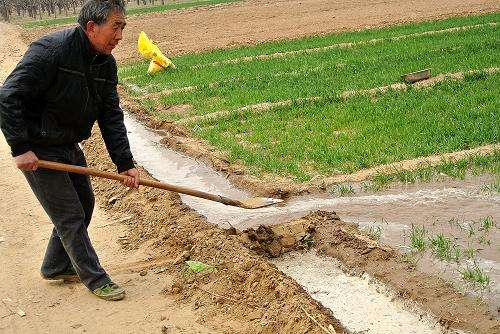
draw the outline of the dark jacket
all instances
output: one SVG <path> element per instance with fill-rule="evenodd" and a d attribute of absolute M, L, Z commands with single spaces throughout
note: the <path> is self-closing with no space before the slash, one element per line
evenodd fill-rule
<path fill-rule="evenodd" d="M 117 69 L 115 60 L 112 55 L 93 54 L 90 42 L 84 32 L 79 26 L 45 36 L 31 44 L 22 59 L 0 89 L 0 126 L 12 151 L 12 155 L 16 156 L 39 147 L 74 144 L 90 137 L 93 124 L 97 120 L 108 151 L 119 172 L 127 170 L 134 167 L 123 119 L 123 112 L 119 106 L 119 100 L 116 88 L 117 82 Z"/>

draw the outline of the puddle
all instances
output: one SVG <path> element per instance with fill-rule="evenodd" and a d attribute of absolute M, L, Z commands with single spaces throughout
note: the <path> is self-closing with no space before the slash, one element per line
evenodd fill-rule
<path fill-rule="evenodd" d="M 439 184 L 427 184 L 396 189 L 382 193 L 370 194 L 348 197 L 335 197 L 326 195 L 302 197 L 290 200 L 285 205 L 269 207 L 256 210 L 248 210 L 229 206 L 181 194 L 182 201 L 207 218 L 209 222 L 228 229 L 229 223 L 238 229 L 253 227 L 263 224 L 276 224 L 300 217 L 317 210 L 334 211 L 345 221 L 355 222 L 363 226 L 379 225 L 382 232 L 380 241 L 405 251 L 405 237 L 413 224 L 426 226 L 429 231 L 448 233 L 453 229 L 448 222 L 452 217 L 460 221 L 476 220 L 482 217 L 491 216 L 494 222 L 500 222 L 500 197 L 497 193 L 489 194 L 479 190 L 484 180 L 471 182 L 455 181 Z M 248 198 L 249 194 L 237 189 L 227 180 L 225 176 L 202 163 L 171 150 L 160 144 L 162 136 L 144 127 L 127 114 L 125 119 L 132 151 L 136 160 L 154 177 L 160 181 L 192 188 L 237 199 Z M 500 303 L 500 267 L 499 258 L 500 230 L 494 227 L 489 234 L 490 245 L 480 245 L 479 266 L 487 272 L 492 282 L 491 291 L 487 297 L 494 310 Z M 456 267 L 429 260 L 422 262 L 424 270 L 445 272 L 445 277 L 459 279 Z M 456 238 L 466 248 L 466 239 Z"/>
<path fill-rule="evenodd" d="M 423 313 L 416 305 L 398 298 L 383 285 L 377 282 L 365 274 L 361 277 L 346 275 L 340 268 L 338 263 L 333 259 L 318 256 L 312 252 L 306 253 L 288 253 L 280 258 L 271 261 L 283 272 L 291 277 L 301 285 L 312 297 L 331 310 L 334 317 L 340 321 L 347 329 L 355 333 L 378 334 L 394 333 L 409 334 L 433 334 L 444 333 L 445 331 L 434 318 Z"/>

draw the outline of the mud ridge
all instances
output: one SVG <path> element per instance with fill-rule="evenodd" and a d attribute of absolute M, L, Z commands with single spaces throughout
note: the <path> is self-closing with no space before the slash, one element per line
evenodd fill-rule
<path fill-rule="evenodd" d="M 495 67 L 476 70 L 471 70 L 464 72 L 446 73 L 440 74 L 435 77 L 420 81 L 413 84 L 408 84 L 399 82 L 388 85 L 367 89 L 343 91 L 332 99 L 348 100 L 346 99 L 361 95 L 367 95 L 374 97 L 378 94 L 393 91 L 405 91 L 409 88 L 420 89 L 432 86 L 446 80 L 455 80 L 453 81 L 463 80 L 467 75 L 482 74 L 488 75 L 498 73 L 500 68 Z M 256 112 L 254 113 L 269 111 L 275 108 L 285 106 L 290 106 L 294 104 L 299 104 L 330 100 L 333 97 L 329 96 L 322 97 L 318 96 L 304 98 L 292 99 L 274 102 L 265 102 L 244 106 L 235 110 L 225 110 L 211 113 L 204 115 L 189 117 L 180 120 L 176 122 L 182 124 L 187 124 L 195 122 L 215 120 L 221 118 L 227 117 L 234 114 L 240 114 L 249 111 Z"/>
<path fill-rule="evenodd" d="M 352 275 L 360 276 L 366 273 L 386 285 L 402 299 L 408 299 L 416 303 L 421 309 L 438 317 L 440 324 L 447 328 L 469 331 L 475 333 L 497 333 L 500 329 L 500 321 L 489 310 L 487 306 L 476 299 L 462 295 L 449 283 L 442 278 L 421 272 L 405 261 L 401 254 L 391 248 L 371 239 L 360 232 L 355 224 L 343 222 L 334 212 L 317 211 L 299 219 L 283 224 L 246 230 L 241 232 L 239 238 L 247 247 L 270 257 L 278 257 L 290 251 L 312 248 L 316 250 L 319 254 L 339 260 L 344 267 L 343 270 Z"/>
<path fill-rule="evenodd" d="M 235 64 L 257 60 L 266 60 L 304 54 L 324 52 L 336 48 L 344 48 L 355 47 L 360 45 L 377 44 L 389 41 L 396 41 L 414 37 L 427 36 L 452 32 L 470 30 L 487 26 L 494 27 L 498 24 L 495 22 L 457 27 L 456 27 L 439 30 L 434 30 L 417 33 L 408 34 L 385 38 L 371 39 L 371 40 L 356 42 L 348 42 L 335 44 L 322 47 L 317 47 L 284 52 L 278 52 L 270 54 L 264 54 L 260 55 L 236 58 L 191 67 L 192 69 L 196 69 L 210 66 L 214 66 L 214 67 L 227 64 Z"/>
<path fill-rule="evenodd" d="M 306 315 L 305 311 L 325 327 L 332 325 L 338 333 L 345 332 L 341 324 L 333 318 L 330 312 L 315 301 L 294 281 L 284 275 L 260 256 L 243 246 L 236 236 L 206 222 L 204 218 L 183 204 L 177 194 L 156 189 L 143 188 L 138 192 L 124 189 L 113 181 L 98 179 L 92 179 L 96 195 L 100 205 L 115 215 L 129 217 L 124 222 L 129 228 L 127 235 L 119 238 L 125 248 L 135 248 L 142 245 L 154 250 L 155 258 L 149 261 L 110 268 L 116 271 L 135 271 L 156 268 L 158 273 L 165 271 L 174 276 L 173 281 L 165 282 L 165 293 L 174 296 L 178 303 L 186 304 L 195 309 L 200 321 L 223 333 L 324 333 L 321 328 Z M 83 144 L 90 167 L 113 171 L 115 166 L 109 161 L 101 138 L 94 132 L 93 136 Z M 195 274 L 186 269 L 184 261 L 189 259 L 204 262 L 214 267 L 216 271 L 204 272 Z M 142 170 L 142 176 L 147 175 L 146 171 Z"/>

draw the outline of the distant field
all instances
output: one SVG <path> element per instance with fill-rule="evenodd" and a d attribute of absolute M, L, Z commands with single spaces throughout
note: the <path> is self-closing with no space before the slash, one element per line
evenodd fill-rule
<path fill-rule="evenodd" d="M 500 67 L 499 13 L 377 29 L 263 44 L 254 46 L 196 54 L 173 58 L 177 70 L 151 77 L 146 74 L 146 61 L 120 67 L 120 79 L 126 89 L 143 104 L 144 108 L 160 119 L 180 120 L 188 124 L 194 134 L 227 151 L 232 161 L 241 160 L 253 173 L 268 172 L 292 176 L 300 182 L 317 175 L 342 174 L 377 165 L 415 157 L 470 148 L 499 141 L 500 78 L 498 73 L 486 73 L 483 69 Z M 343 91 L 368 89 L 399 82 L 401 74 L 430 67 L 434 75 L 479 70 L 461 80 L 446 80 L 424 89 L 379 93 L 376 97 L 358 96 L 345 100 L 338 98 Z M 253 104 L 278 102 L 295 99 L 291 106 L 280 106 L 258 113 L 250 110 L 231 112 Z M 193 116 L 210 114 L 221 110 L 228 111 L 224 116 L 208 120 L 190 120 Z"/>
<path fill-rule="evenodd" d="M 150 13 L 157 12 L 164 12 L 169 10 L 190 8 L 224 3 L 236 2 L 241 0 L 199 0 L 197 1 L 192 1 L 180 2 L 168 3 L 164 5 L 154 6 L 134 7 L 128 10 L 127 11 L 127 15 L 137 15 Z M 76 22 L 77 18 L 76 16 L 70 16 L 68 17 L 63 17 L 51 19 L 36 20 L 23 23 L 21 27 L 25 28 L 44 27 L 49 26 L 67 24 Z"/>

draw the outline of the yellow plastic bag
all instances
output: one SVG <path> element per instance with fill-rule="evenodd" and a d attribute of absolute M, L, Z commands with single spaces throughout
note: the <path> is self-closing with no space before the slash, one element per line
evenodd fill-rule
<path fill-rule="evenodd" d="M 157 46 L 151 41 L 143 31 L 139 34 L 138 43 L 138 51 L 146 58 L 151 60 L 148 70 L 148 73 L 152 75 L 159 71 L 166 69 L 170 67 L 175 69 L 175 66 L 171 60 L 164 56 Z"/>

